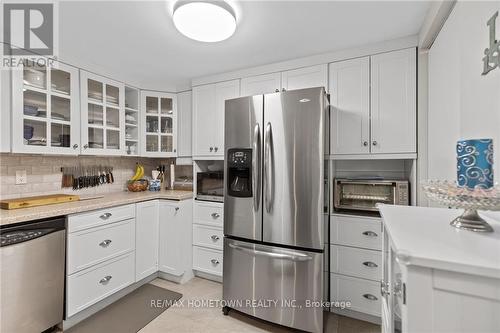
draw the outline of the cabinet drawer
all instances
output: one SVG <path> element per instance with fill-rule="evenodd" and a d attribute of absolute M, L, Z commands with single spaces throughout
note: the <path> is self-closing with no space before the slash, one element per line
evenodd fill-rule
<path fill-rule="evenodd" d="M 371 218 L 347 216 L 332 215 L 330 223 L 330 243 L 340 245 L 344 245 L 364 248 L 377 250 L 381 250 L 382 246 L 382 241 L 381 220 L 376 218 Z"/>
<path fill-rule="evenodd" d="M 193 246 L 193 269 L 203 272 L 219 276 L 222 276 L 223 266 L 223 252 L 218 250 L 209 249 L 196 246 Z"/>
<path fill-rule="evenodd" d="M 380 251 L 360 249 L 342 246 L 330 245 L 330 269 L 332 273 L 336 273 L 378 281 L 382 278 L 382 269 L 381 271 L 382 263 L 382 256 Z"/>
<path fill-rule="evenodd" d="M 135 218 L 135 205 L 128 205 L 115 207 L 78 214 L 70 215 L 68 217 L 68 233 L 74 232 L 119 221 Z"/>
<path fill-rule="evenodd" d="M 212 204 L 196 202 L 194 206 L 194 212 L 193 214 L 194 222 L 197 223 L 213 225 L 218 225 L 223 226 L 223 204 Z"/>
<path fill-rule="evenodd" d="M 223 232 L 221 228 L 195 224 L 193 227 L 193 244 L 196 245 L 218 249 L 223 250 Z"/>
<path fill-rule="evenodd" d="M 361 279 L 334 274 L 330 274 L 330 279 L 331 287 L 330 285 L 331 301 L 338 301 L 347 300 L 351 301 L 351 306 L 349 309 L 360 312 L 376 316 L 380 316 L 381 310 L 381 303 L 380 286 L 379 282 L 370 281 Z M 335 312 L 335 308 L 331 309 Z"/>
<path fill-rule="evenodd" d="M 135 219 L 129 219 L 119 222 L 68 234 L 67 255 L 67 274 L 71 274 L 99 263 L 134 250 L 135 246 Z"/>
<path fill-rule="evenodd" d="M 134 252 L 115 258 L 80 272 L 74 274 L 67 277 L 66 294 L 66 307 L 68 317 L 73 315 L 109 296 L 134 282 Z"/>

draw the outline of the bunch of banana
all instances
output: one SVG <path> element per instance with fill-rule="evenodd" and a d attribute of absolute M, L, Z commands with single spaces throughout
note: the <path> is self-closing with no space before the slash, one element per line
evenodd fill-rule
<path fill-rule="evenodd" d="M 135 175 L 128 181 L 131 182 L 139 180 L 144 176 L 144 168 L 141 164 L 137 163 L 136 164 Z"/>

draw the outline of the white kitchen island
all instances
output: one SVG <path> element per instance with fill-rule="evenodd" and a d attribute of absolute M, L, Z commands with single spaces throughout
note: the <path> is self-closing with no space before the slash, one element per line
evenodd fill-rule
<path fill-rule="evenodd" d="M 500 223 L 487 216 L 483 216 L 494 229 L 494 233 L 478 233 L 457 229 L 448 224 L 462 212 L 450 209 L 380 205 L 380 210 L 383 220 L 384 233 L 383 252 L 383 279 L 381 283 L 383 332 L 500 332 Z"/>

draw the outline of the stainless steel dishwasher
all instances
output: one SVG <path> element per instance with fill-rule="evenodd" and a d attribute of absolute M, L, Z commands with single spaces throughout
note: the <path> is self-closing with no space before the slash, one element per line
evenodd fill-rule
<path fill-rule="evenodd" d="M 65 217 L 51 219 L 39 220 L 0 228 L 0 281 L 1 285 L 0 302 L 0 332 L 7 333 L 41 332 L 54 326 L 63 321 L 64 297 L 65 257 Z"/>

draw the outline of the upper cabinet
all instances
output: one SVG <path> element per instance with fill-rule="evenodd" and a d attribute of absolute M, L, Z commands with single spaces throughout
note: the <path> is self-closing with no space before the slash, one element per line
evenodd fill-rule
<path fill-rule="evenodd" d="M 80 154 L 80 122 L 78 108 L 78 69 L 53 61 L 50 66 L 40 65 L 27 60 L 22 66 L 12 71 L 12 138 L 12 151 L 16 153 L 35 153 Z"/>
<path fill-rule="evenodd" d="M 261 94 L 265 94 L 269 93 L 278 92 L 281 90 L 281 72 L 266 74 L 248 77 L 241 79 L 241 96 L 251 96 Z"/>
<path fill-rule="evenodd" d="M 372 153 L 416 153 L 416 50 L 412 48 L 403 50 L 376 55 L 371 57 L 371 134 L 372 138 L 371 147 Z"/>
<path fill-rule="evenodd" d="M 11 152 L 11 140 L 10 136 L 11 132 L 11 93 L 12 95 L 11 86 L 11 69 L 4 69 L 0 71 L 0 116 L 2 121 L 0 123 L 0 152 Z"/>
<path fill-rule="evenodd" d="M 192 118 L 192 91 L 185 91 L 177 94 L 178 116 L 178 131 L 177 135 L 178 139 L 177 157 L 192 157 L 192 125 L 193 127 Z"/>
<path fill-rule="evenodd" d="M 331 124 L 331 154 L 335 155 L 386 154 L 416 154 L 416 54 L 415 49 L 411 48 L 368 57 L 334 63 L 330 64 Z"/>
<path fill-rule="evenodd" d="M 177 99 L 175 94 L 149 91 L 141 91 L 141 107 L 142 119 L 141 124 L 143 136 L 141 139 L 142 145 L 142 156 L 153 157 L 177 157 Z"/>
<path fill-rule="evenodd" d="M 82 154 L 97 155 L 125 155 L 125 135 L 124 84 L 113 80 L 84 71 L 80 71 L 81 98 L 81 130 Z"/>
<path fill-rule="evenodd" d="M 369 131 L 370 125 L 370 78 L 369 57 L 338 62 L 330 64 L 329 77 L 329 81 L 331 100 L 331 129 L 330 133 L 331 143 L 330 148 L 333 154 L 366 154 L 370 152 L 370 135 Z"/>
<path fill-rule="evenodd" d="M 224 156 L 224 116 L 225 100 L 240 97 L 240 80 L 233 80 L 223 82 L 193 87 L 193 157 L 198 158 L 220 158 Z"/>
<path fill-rule="evenodd" d="M 306 88 L 319 87 L 325 87 L 327 90 L 328 78 L 328 73 L 327 64 L 323 64 L 321 65 L 312 66 L 286 71 L 281 73 L 282 90 L 293 90 Z"/>

